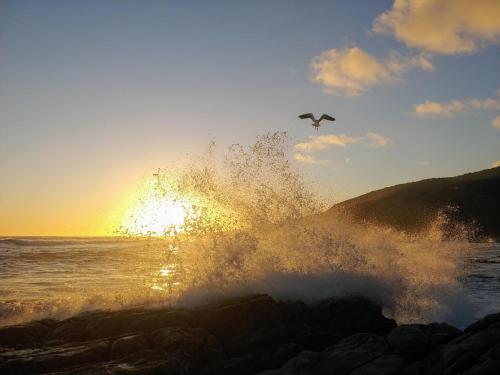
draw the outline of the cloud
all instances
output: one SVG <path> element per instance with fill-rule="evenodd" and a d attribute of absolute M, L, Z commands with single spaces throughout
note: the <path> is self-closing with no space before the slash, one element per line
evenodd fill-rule
<path fill-rule="evenodd" d="M 491 167 L 492 168 L 500 167 L 500 160 L 495 160 L 497 161 L 492 162 Z"/>
<path fill-rule="evenodd" d="M 295 144 L 294 149 L 295 152 L 294 157 L 296 161 L 313 164 L 325 164 L 329 160 L 320 160 L 315 158 L 312 153 L 334 147 L 345 147 L 351 144 L 362 143 L 371 147 L 384 147 L 392 143 L 391 139 L 380 134 L 372 132 L 368 132 L 364 137 L 353 137 L 342 134 L 331 134 L 316 136 L 311 136 L 307 142 L 302 142 Z M 345 157 L 344 162 L 349 163 L 351 159 Z"/>
<path fill-rule="evenodd" d="M 324 164 L 328 161 L 326 160 L 319 160 L 317 159 L 312 155 L 298 152 L 294 154 L 294 157 L 296 161 L 305 163 L 314 164 Z"/>
<path fill-rule="evenodd" d="M 322 150 L 332 146 L 336 146 L 345 147 L 346 145 L 359 142 L 362 139 L 358 137 L 350 137 L 343 134 L 338 135 L 334 134 L 329 134 L 327 135 L 322 135 L 314 137 L 311 137 L 309 141 L 296 144 L 294 147 L 296 151 L 302 151 L 309 152 L 317 150 Z"/>
<path fill-rule="evenodd" d="M 441 103 L 429 101 L 420 104 L 414 105 L 414 111 L 417 116 L 424 117 L 429 117 L 433 116 L 438 117 L 452 117 L 463 110 L 464 106 L 463 102 L 456 100 L 446 103 Z"/>
<path fill-rule="evenodd" d="M 388 137 L 386 137 L 380 134 L 372 132 L 367 132 L 366 137 L 368 140 L 368 145 L 372 147 L 384 147 L 391 144 L 392 140 Z"/>
<path fill-rule="evenodd" d="M 498 129 L 500 130 L 500 115 L 498 116 L 493 119 L 491 124 L 493 128 Z"/>
<path fill-rule="evenodd" d="M 494 44 L 500 42 L 500 0 L 395 0 L 392 8 L 378 16 L 373 23 L 373 32 L 392 35 L 408 47 L 416 47 L 428 52 L 439 54 L 464 54 L 473 53 L 486 44 Z"/>
<path fill-rule="evenodd" d="M 412 56 L 403 56 L 395 52 L 391 52 L 385 60 L 380 60 L 358 47 L 354 46 L 341 49 L 330 49 L 313 58 L 310 67 L 310 77 L 312 81 L 321 84 L 325 93 L 336 95 L 353 96 L 357 96 L 368 89 L 373 86 L 397 81 L 401 80 L 403 73 L 410 69 L 418 68 L 429 71 L 433 71 L 434 67 L 428 55 L 423 53 Z"/>
<path fill-rule="evenodd" d="M 423 103 L 414 105 L 414 112 L 417 116 L 424 117 L 453 117 L 466 110 L 475 109 L 487 109 L 500 110 L 500 89 L 496 93 L 496 98 L 477 99 L 457 100 L 453 100 L 449 102 L 442 103 L 430 101 L 426 101 Z"/>
<path fill-rule="evenodd" d="M 426 160 L 420 160 L 422 161 L 417 161 L 417 165 L 422 166 L 429 166 L 430 164 L 430 162 Z"/>

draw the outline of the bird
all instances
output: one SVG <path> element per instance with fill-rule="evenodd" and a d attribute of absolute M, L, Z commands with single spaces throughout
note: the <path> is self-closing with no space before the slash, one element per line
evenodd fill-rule
<path fill-rule="evenodd" d="M 332 117 L 326 114 L 323 114 L 317 121 L 316 119 L 312 113 L 307 113 L 297 116 L 301 119 L 303 119 L 310 118 L 313 122 L 312 126 L 315 127 L 316 131 L 321 126 L 320 123 L 322 120 L 335 121 L 335 118 Z"/>

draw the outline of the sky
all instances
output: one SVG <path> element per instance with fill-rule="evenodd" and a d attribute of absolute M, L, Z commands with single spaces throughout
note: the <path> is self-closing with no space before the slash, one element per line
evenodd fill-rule
<path fill-rule="evenodd" d="M 332 1 L 322 0 L 188 1 L 110 1 L 1 0 L 0 5 L 0 235 L 83 235 L 104 234 L 101 219 L 130 187 L 159 168 L 175 164 L 185 156 L 201 153 L 211 140 L 224 147 L 234 143 L 251 144 L 257 135 L 285 130 L 291 139 L 291 158 L 298 169 L 321 186 L 333 201 L 340 201 L 382 187 L 425 178 L 457 175 L 500 165 L 500 2 L 493 0 L 462 0 Z M 338 119 L 316 131 L 296 115 L 306 112 L 330 114 Z"/>

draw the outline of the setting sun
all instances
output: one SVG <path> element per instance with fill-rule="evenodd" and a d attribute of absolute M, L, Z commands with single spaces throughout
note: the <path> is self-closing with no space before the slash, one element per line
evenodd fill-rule
<path fill-rule="evenodd" d="M 152 235 L 159 236 L 174 233 L 181 231 L 186 217 L 186 213 L 185 202 L 180 202 L 175 199 L 167 197 L 148 197 L 145 201 L 141 202 L 132 208 L 130 216 L 128 217 L 129 221 L 126 225 L 126 229 L 130 234 L 139 235 Z"/>

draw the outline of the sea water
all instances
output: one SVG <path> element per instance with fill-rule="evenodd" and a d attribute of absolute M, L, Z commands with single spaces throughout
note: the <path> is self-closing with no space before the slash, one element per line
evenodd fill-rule
<path fill-rule="evenodd" d="M 98 309 L 117 309 L 133 306 L 156 306 L 167 302 L 166 282 L 170 271 L 163 252 L 157 250 L 157 246 L 146 241 L 126 239 L 100 238 L 4 238 L 0 239 L 0 325 L 10 324 L 47 317 L 63 318 L 82 311 Z M 474 314 L 468 316 L 468 320 L 479 318 L 486 314 L 500 311 L 500 244 L 470 244 L 471 252 L 463 261 L 464 272 L 459 284 L 474 308 Z M 363 283 L 360 283 L 358 293 L 363 294 Z M 304 281 L 297 279 L 297 284 Z M 462 308 L 461 303 L 455 308 Z"/>

